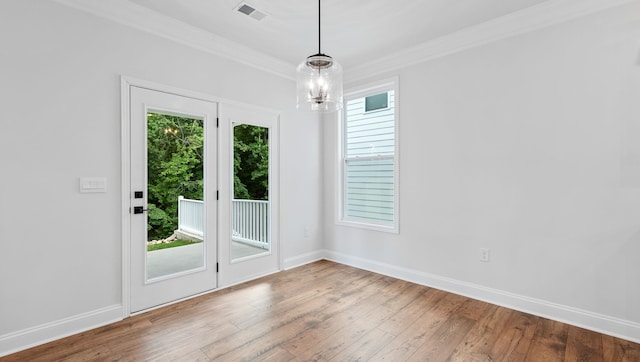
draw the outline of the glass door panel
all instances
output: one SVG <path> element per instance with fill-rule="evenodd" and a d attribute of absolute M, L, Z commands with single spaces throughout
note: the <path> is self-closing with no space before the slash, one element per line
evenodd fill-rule
<path fill-rule="evenodd" d="M 147 281 L 199 269 L 204 266 L 204 181 L 204 126 L 202 120 L 149 111 L 147 115 L 147 161 L 148 177 L 147 188 L 148 202 L 146 273 Z"/>
<path fill-rule="evenodd" d="M 232 214 L 231 261 L 233 262 L 271 252 L 270 233 L 269 173 L 269 128 L 254 125 L 242 124 L 233 124 L 233 189 Z"/>

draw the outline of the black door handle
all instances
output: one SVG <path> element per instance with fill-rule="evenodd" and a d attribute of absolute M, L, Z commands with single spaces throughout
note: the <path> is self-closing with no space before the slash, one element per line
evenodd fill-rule
<path fill-rule="evenodd" d="M 148 209 L 146 209 L 142 206 L 134 206 L 133 209 L 133 214 L 141 214 L 146 211 L 148 211 Z"/>

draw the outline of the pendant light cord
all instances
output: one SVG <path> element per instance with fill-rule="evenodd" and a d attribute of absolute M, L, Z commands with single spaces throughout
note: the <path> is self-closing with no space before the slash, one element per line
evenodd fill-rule
<path fill-rule="evenodd" d="M 318 54 L 321 54 L 321 0 L 318 0 Z"/>

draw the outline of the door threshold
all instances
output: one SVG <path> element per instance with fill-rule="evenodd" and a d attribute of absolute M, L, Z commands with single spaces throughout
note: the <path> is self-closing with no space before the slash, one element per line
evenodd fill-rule
<path fill-rule="evenodd" d="M 214 289 L 209 290 L 179 299 L 155 306 L 146 309 L 140 310 L 142 311 L 131 312 L 128 317 L 131 317 L 146 313 L 155 310 L 166 307 L 171 305 L 176 304 L 192 299 L 205 295 L 206 295 L 219 290 L 219 287 Z"/>

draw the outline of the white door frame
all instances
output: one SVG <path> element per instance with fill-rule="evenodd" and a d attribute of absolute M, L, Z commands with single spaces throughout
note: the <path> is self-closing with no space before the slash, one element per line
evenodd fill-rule
<path fill-rule="evenodd" d="M 131 317 L 130 295 L 131 279 L 130 230 L 130 209 L 131 171 L 130 149 L 131 145 L 130 132 L 130 87 L 134 86 L 216 103 L 220 105 L 228 104 L 270 112 L 278 113 L 271 109 L 258 107 L 213 96 L 208 94 L 184 89 L 126 76 L 121 76 L 121 227 L 122 249 L 122 304 L 123 318 Z M 279 271 L 283 269 L 283 255 L 281 248 L 280 237 L 276 233 L 273 237 L 279 245 L 278 266 Z M 223 228 L 232 226 L 218 223 L 218 240 L 221 240 L 220 236 L 226 234 Z M 218 131 L 218 161 L 220 165 L 220 158 L 224 151 L 220 142 L 221 135 Z M 222 178 L 229 177 L 220 166 L 217 174 L 219 186 Z M 230 286 L 220 283 L 221 279 L 218 273 L 217 290 Z M 218 203 L 218 215 L 220 215 L 220 203 Z M 218 259 L 220 252 L 220 247 L 218 242 Z M 279 229 L 279 221 L 275 226 Z M 172 302 L 173 303 L 185 300 L 184 299 Z M 185 298 L 186 299 L 195 297 L 198 295 Z M 279 210 L 274 211 L 279 215 Z"/>

